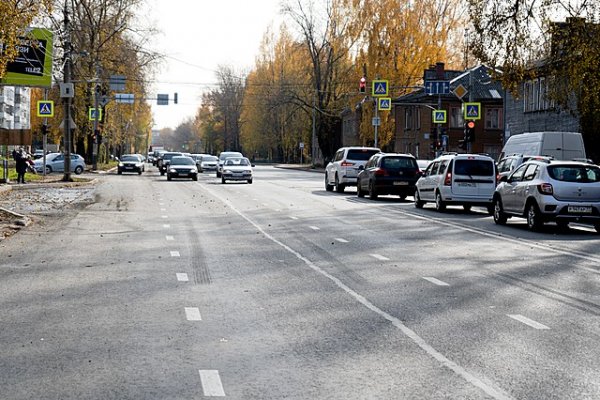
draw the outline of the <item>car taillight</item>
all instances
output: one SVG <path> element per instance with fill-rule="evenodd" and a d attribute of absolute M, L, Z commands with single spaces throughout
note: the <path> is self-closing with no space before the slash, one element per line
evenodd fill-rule
<path fill-rule="evenodd" d="M 353 165 L 355 164 L 347 161 L 343 161 L 340 165 L 344 167 L 354 166 Z"/>
<path fill-rule="evenodd" d="M 377 176 L 387 176 L 388 174 L 389 173 L 385 170 L 380 168 L 378 168 L 374 170 L 374 174 Z"/>
<path fill-rule="evenodd" d="M 547 183 L 543 183 L 538 185 L 537 186 L 538 190 L 541 194 L 552 195 L 553 193 L 553 187 L 551 184 Z"/>
<path fill-rule="evenodd" d="M 445 186 L 449 186 L 451 185 L 452 177 L 452 173 L 450 172 L 448 172 L 445 177 L 444 184 Z"/>

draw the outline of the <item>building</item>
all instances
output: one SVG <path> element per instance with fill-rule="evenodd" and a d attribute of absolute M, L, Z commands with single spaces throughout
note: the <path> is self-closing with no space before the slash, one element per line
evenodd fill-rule
<path fill-rule="evenodd" d="M 0 129 L 11 130 L 29 130 L 31 126 L 30 121 L 30 98 L 31 90 L 27 87 L 0 86 Z"/>

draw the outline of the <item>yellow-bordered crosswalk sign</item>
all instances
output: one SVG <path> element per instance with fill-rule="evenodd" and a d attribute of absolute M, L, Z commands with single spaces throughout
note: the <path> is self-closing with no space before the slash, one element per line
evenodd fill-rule
<path fill-rule="evenodd" d="M 481 103 L 477 102 L 465 102 L 464 105 L 464 119 L 467 120 L 477 120 L 481 119 Z"/>
<path fill-rule="evenodd" d="M 378 109 L 381 111 L 390 111 L 392 107 L 391 106 L 391 98 L 387 97 L 380 97 L 382 98 L 378 98 Z"/>
<path fill-rule="evenodd" d="M 372 96 L 377 97 L 387 97 L 389 92 L 389 84 L 388 80 L 373 80 L 372 83 Z"/>
<path fill-rule="evenodd" d="M 102 108 L 97 109 L 95 108 L 90 107 L 89 110 L 88 117 L 89 121 L 93 121 L 97 119 L 98 121 L 102 121 Z"/>
<path fill-rule="evenodd" d="M 445 110 L 434 110 L 432 111 L 433 117 L 433 123 L 436 123 L 440 124 L 448 122 L 447 121 L 447 111 Z"/>
<path fill-rule="evenodd" d="M 42 100 L 37 102 L 37 116 L 40 117 L 54 117 L 54 102 L 50 100 Z"/>

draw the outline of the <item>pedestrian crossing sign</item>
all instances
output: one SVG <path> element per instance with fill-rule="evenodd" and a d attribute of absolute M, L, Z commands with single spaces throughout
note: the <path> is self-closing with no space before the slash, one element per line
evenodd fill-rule
<path fill-rule="evenodd" d="M 442 124 L 447 122 L 447 114 L 446 110 L 433 110 L 433 123 L 435 123 Z"/>
<path fill-rule="evenodd" d="M 467 120 L 477 120 L 481 119 L 481 103 L 477 102 L 475 103 L 464 103 L 464 119 Z"/>
<path fill-rule="evenodd" d="M 97 109 L 95 108 L 90 108 L 92 107 L 89 108 L 88 119 L 90 121 L 96 121 L 94 120 L 102 121 L 102 108 Z"/>
<path fill-rule="evenodd" d="M 377 97 L 387 97 L 388 95 L 388 88 L 389 90 L 388 80 L 373 80 L 372 83 L 372 96 Z"/>
<path fill-rule="evenodd" d="M 54 102 L 49 100 L 42 100 L 37 102 L 37 116 L 40 117 L 54 117 Z"/>
<path fill-rule="evenodd" d="M 381 111 L 390 111 L 391 109 L 391 98 L 385 97 L 383 98 L 378 98 L 378 109 Z"/>

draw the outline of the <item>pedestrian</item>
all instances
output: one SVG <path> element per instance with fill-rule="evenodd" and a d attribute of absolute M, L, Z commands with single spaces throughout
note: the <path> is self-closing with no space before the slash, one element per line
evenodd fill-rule
<path fill-rule="evenodd" d="M 24 150 L 20 148 L 20 151 L 12 153 L 14 158 L 15 158 L 16 164 L 17 179 L 17 183 L 25 183 L 25 174 L 27 170 L 27 156 Z"/>

